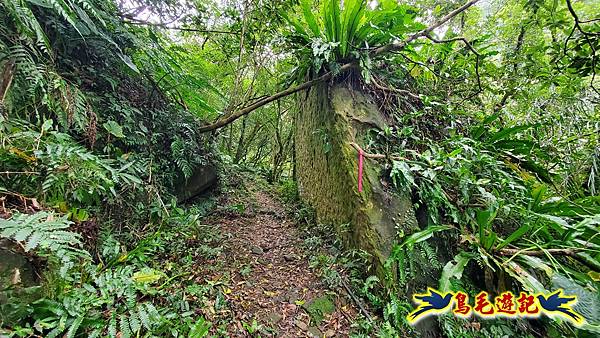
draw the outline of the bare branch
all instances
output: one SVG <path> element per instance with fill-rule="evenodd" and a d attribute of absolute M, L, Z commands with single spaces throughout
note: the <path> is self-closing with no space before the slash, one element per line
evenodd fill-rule
<path fill-rule="evenodd" d="M 462 37 L 457 37 L 449 39 L 444 40 L 440 40 L 433 38 L 429 33 L 425 37 L 432 41 L 436 43 L 448 43 L 458 41 L 462 41 L 476 56 L 475 70 L 478 87 L 478 91 L 470 96 L 472 97 L 482 92 L 482 88 L 480 76 L 479 67 L 481 55 L 472 45 L 466 38 Z"/>
<path fill-rule="evenodd" d="M 382 90 L 399 94 L 407 95 L 413 98 L 420 100 L 419 96 L 407 90 L 399 89 L 389 86 L 384 86 L 380 84 L 376 81 L 374 75 L 371 81 L 375 87 L 381 90 Z"/>
<path fill-rule="evenodd" d="M 139 25 L 148 26 L 158 27 L 170 30 L 184 31 L 189 32 L 209 33 L 220 34 L 224 34 L 239 35 L 241 32 L 229 31 L 217 30 L 205 29 L 201 29 L 182 27 L 173 27 L 163 23 L 157 23 L 149 22 L 129 17 L 127 17 L 127 20 L 123 20 L 123 23 L 135 25 Z"/>
<path fill-rule="evenodd" d="M 423 67 L 426 68 L 433 74 L 439 78 L 441 77 L 439 73 L 438 73 L 428 65 L 422 62 L 414 60 L 409 57 L 403 53 L 398 52 L 397 54 L 401 56 L 409 62 Z"/>
<path fill-rule="evenodd" d="M 471 0 L 460 7 L 451 12 L 430 26 L 407 38 L 406 40 L 396 43 L 389 44 L 378 48 L 373 52 L 374 56 L 377 55 L 396 50 L 400 50 L 416 39 L 430 35 L 433 30 L 441 26 L 454 17 L 472 6 L 480 0 Z"/>
<path fill-rule="evenodd" d="M 596 48 L 593 43 L 590 39 L 590 36 L 600 36 L 600 33 L 591 33 L 584 30 L 581 26 L 581 22 L 572 5 L 571 0 L 566 0 L 567 6 L 569 11 L 571 15 L 575 21 L 575 26 L 579 32 L 583 35 L 587 43 L 590 47 L 592 51 L 592 66 L 591 64 L 592 71 L 592 75 L 590 83 L 591 88 L 600 96 L 600 91 L 594 87 L 594 83 L 596 75 L 596 61 L 597 63 L 596 54 Z"/>
<path fill-rule="evenodd" d="M 583 23 L 591 23 L 593 22 L 600 21 L 600 18 L 594 18 L 596 19 L 585 20 L 581 20 L 578 22 Z"/>
<path fill-rule="evenodd" d="M 400 161 L 404 161 L 408 160 L 407 158 L 398 156 L 390 156 L 383 154 L 378 154 L 368 153 L 363 150 L 357 143 L 352 142 L 348 143 L 366 158 L 375 159 L 383 159 L 387 158 L 393 160 Z"/>

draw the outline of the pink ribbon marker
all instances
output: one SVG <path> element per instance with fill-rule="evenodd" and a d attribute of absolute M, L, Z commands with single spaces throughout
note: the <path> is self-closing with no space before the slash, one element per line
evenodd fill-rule
<path fill-rule="evenodd" d="M 358 151 L 359 155 L 358 162 L 358 191 L 359 193 L 362 192 L 362 184 L 363 164 L 363 154 L 362 150 L 359 149 Z"/>

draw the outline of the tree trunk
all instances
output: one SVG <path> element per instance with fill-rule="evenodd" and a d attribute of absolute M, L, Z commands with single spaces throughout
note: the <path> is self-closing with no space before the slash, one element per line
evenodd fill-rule
<path fill-rule="evenodd" d="M 247 114 L 242 120 L 242 124 L 236 153 L 234 160 L 234 163 L 239 163 L 241 158 L 243 157 L 244 147 L 245 137 L 245 133 L 247 122 L 247 116 L 248 118 Z"/>

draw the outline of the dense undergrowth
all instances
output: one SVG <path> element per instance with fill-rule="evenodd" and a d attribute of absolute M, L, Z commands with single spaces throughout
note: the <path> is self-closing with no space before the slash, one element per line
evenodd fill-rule
<path fill-rule="evenodd" d="M 19 271 L 6 271 L 14 282 L 2 285 L 0 320 L 4 334 L 11 336 L 73 337 L 78 336 L 163 336 L 167 335 L 197 337 L 205 335 L 210 325 L 194 312 L 208 290 L 198 288 L 193 282 L 185 284 L 185 276 L 198 256 L 211 256 L 214 248 L 208 245 L 216 236 L 200 222 L 208 207 L 179 208 L 171 188 L 185 177 L 189 177 L 196 166 L 210 162 L 210 142 L 194 130 L 199 121 L 166 90 L 173 79 L 164 79 L 167 74 L 198 90 L 210 90 L 205 81 L 181 72 L 175 56 L 161 47 L 160 36 L 147 29 L 126 29 L 115 15 L 117 8 L 111 1 L 1 1 L 0 66 L 2 73 L 0 124 L 0 192 L 2 196 L 0 235 L 17 243 L 4 249 L 27 255 L 36 262 L 37 283 L 21 285 Z M 197 100 L 204 108 L 210 109 L 202 100 Z M 146 50 L 140 46 L 156 46 Z"/>

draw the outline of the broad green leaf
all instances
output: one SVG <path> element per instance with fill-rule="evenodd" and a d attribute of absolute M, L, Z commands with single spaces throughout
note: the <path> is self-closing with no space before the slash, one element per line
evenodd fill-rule
<path fill-rule="evenodd" d="M 519 262 L 521 262 L 529 266 L 530 268 L 542 271 L 549 277 L 551 277 L 554 275 L 554 271 L 553 267 L 550 266 L 540 258 L 538 257 L 526 255 L 520 255 L 518 258 Z"/>
<path fill-rule="evenodd" d="M 504 240 L 499 244 L 497 245 L 495 249 L 499 250 L 505 247 L 515 241 L 521 238 L 524 234 L 528 232 L 530 228 L 530 224 L 525 224 L 521 226 L 518 229 L 513 232 Z"/>
<path fill-rule="evenodd" d="M 309 28 L 312 32 L 315 37 L 320 37 L 321 34 L 319 26 L 317 22 L 313 13 L 313 11 L 312 0 L 300 0 L 300 2 L 305 20 L 308 25 Z"/>
<path fill-rule="evenodd" d="M 436 232 L 452 229 L 454 227 L 447 225 L 432 225 L 423 230 L 417 232 L 412 234 L 403 241 L 399 247 L 401 248 L 405 246 L 411 247 L 420 242 L 422 242 L 432 237 L 432 235 Z"/>
<path fill-rule="evenodd" d="M 543 199 L 547 191 L 547 186 L 543 184 L 538 184 L 540 185 L 535 186 L 532 191 L 531 193 L 533 198 L 533 200 L 531 203 L 531 209 L 534 210 L 539 206 Z"/>
<path fill-rule="evenodd" d="M 444 292 L 449 291 L 450 285 L 450 279 L 453 278 L 460 279 L 466 265 L 474 256 L 472 253 L 462 251 L 454 257 L 453 260 L 448 262 L 444 267 L 439 281 L 440 283 L 440 291 Z"/>
<path fill-rule="evenodd" d="M 153 283 L 161 279 L 163 275 L 163 274 L 153 269 L 145 269 L 142 271 L 136 272 L 132 277 L 132 278 L 135 282 L 142 283 Z"/>
<path fill-rule="evenodd" d="M 505 271 L 514 278 L 521 283 L 525 290 L 534 293 L 544 293 L 547 291 L 541 282 L 536 278 L 529 273 L 524 269 L 519 264 L 514 261 L 511 261 L 506 264 L 502 265 Z"/>
<path fill-rule="evenodd" d="M 136 73 L 140 73 L 139 69 L 137 67 L 132 60 L 128 55 L 121 53 L 123 52 L 118 51 L 116 54 L 129 68 L 130 69 Z"/>
<path fill-rule="evenodd" d="M 110 134 L 118 138 L 124 138 L 125 136 L 123 133 L 123 129 L 121 125 L 120 125 L 116 122 L 111 120 L 104 123 L 103 126 Z"/>
<path fill-rule="evenodd" d="M 534 215 L 558 225 L 563 228 L 559 228 L 557 229 L 561 234 L 563 230 L 566 230 L 573 227 L 566 221 L 566 220 L 558 216 L 555 216 L 546 214 L 534 213 Z"/>
<path fill-rule="evenodd" d="M 196 322 L 190 329 L 188 336 L 188 338 L 201 338 L 207 336 L 209 332 L 210 326 L 211 328 L 211 323 L 205 320 L 204 317 L 200 317 Z"/>

